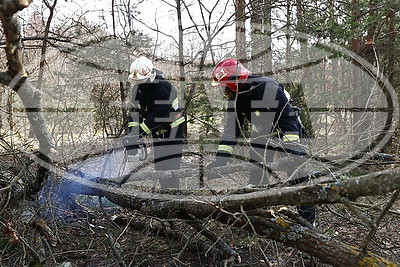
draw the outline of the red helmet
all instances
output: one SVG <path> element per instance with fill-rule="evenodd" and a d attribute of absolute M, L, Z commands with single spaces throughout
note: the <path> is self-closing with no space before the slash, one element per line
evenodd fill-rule
<path fill-rule="evenodd" d="M 229 58 L 221 61 L 216 65 L 212 72 L 212 76 L 213 80 L 211 85 L 214 87 L 217 86 L 227 86 L 231 90 L 236 92 L 238 89 L 238 85 L 246 81 L 250 73 L 250 71 L 243 66 L 239 60 L 233 58 Z"/>

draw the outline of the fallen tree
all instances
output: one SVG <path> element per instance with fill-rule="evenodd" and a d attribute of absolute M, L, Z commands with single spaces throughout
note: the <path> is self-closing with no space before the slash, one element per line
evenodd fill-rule
<path fill-rule="evenodd" d="M 261 216 L 251 216 L 252 212 L 258 215 L 263 214 L 260 209 L 264 210 L 274 206 L 287 205 L 341 203 L 347 204 L 363 196 L 373 196 L 384 195 L 400 189 L 400 168 L 377 172 L 354 178 L 344 179 L 337 182 L 296 187 L 289 187 L 258 190 L 253 192 L 236 194 L 200 196 L 191 191 L 178 194 L 163 192 L 154 193 L 130 188 L 118 187 L 102 184 L 72 176 L 64 179 L 65 187 L 72 188 L 75 193 L 98 195 L 104 196 L 114 203 L 124 207 L 140 211 L 143 214 L 164 218 L 179 217 L 183 214 L 202 219 L 209 217 L 229 225 L 246 229 L 296 248 L 335 266 L 366 264 L 372 263 L 380 265 L 385 265 L 390 263 L 371 252 L 364 251 L 312 230 L 296 222 L 291 222 L 283 217 L 275 216 L 268 218 Z M 194 170 L 183 170 L 182 173 L 191 172 L 197 172 Z M 376 223 L 372 222 L 372 227 L 376 227 Z M 154 176 L 161 175 L 155 171 Z"/>

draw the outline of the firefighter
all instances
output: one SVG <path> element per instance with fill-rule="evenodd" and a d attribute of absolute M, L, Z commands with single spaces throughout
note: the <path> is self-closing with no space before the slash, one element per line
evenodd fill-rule
<path fill-rule="evenodd" d="M 233 153 L 234 148 L 240 135 L 245 133 L 245 118 L 251 124 L 250 153 L 250 162 L 260 163 L 265 162 L 272 162 L 277 152 L 283 156 L 292 155 L 297 159 L 306 154 L 300 143 L 300 133 L 298 113 L 292 105 L 290 96 L 280 83 L 273 79 L 265 76 L 253 75 L 237 59 L 229 58 L 219 62 L 212 71 L 212 87 L 221 86 L 228 100 L 227 120 L 222 137 L 217 150 L 215 160 L 205 168 L 210 169 L 226 165 Z M 268 185 L 268 173 L 261 167 L 250 171 L 249 184 L 258 185 L 264 184 Z M 297 208 L 301 216 L 313 223 L 315 217 L 315 206 L 301 206 Z M 294 170 L 288 170 L 288 177 L 292 174 Z"/>
<path fill-rule="evenodd" d="M 167 81 L 162 77 L 162 72 L 154 68 L 153 63 L 147 58 L 142 56 L 133 61 L 130 67 L 129 79 L 134 85 L 132 91 L 131 106 L 132 104 L 131 120 L 129 123 L 129 135 L 126 136 L 123 141 L 127 151 L 128 161 L 133 158 L 138 154 L 138 149 L 141 142 L 141 138 L 146 135 L 151 135 L 153 140 L 154 162 L 155 169 L 158 171 L 165 170 L 176 170 L 180 168 L 183 144 L 183 127 L 185 120 L 178 103 L 178 98 L 176 89 Z M 172 178 L 167 180 L 160 179 L 161 188 L 179 188 L 179 178 Z"/>

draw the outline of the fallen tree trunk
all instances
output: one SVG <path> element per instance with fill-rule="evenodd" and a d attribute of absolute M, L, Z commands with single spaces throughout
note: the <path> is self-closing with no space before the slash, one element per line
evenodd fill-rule
<path fill-rule="evenodd" d="M 304 251 L 333 265 L 337 266 L 374 263 L 378 266 L 389 264 L 379 257 L 370 252 L 366 255 L 361 254 L 361 250 L 324 235 L 316 233 L 296 224 L 291 224 L 280 217 L 269 221 L 255 217 L 240 218 L 243 213 L 249 211 L 270 206 L 285 205 L 314 204 L 339 203 L 365 196 L 384 195 L 400 188 L 400 168 L 390 170 L 369 174 L 355 178 L 343 180 L 335 183 L 297 187 L 288 187 L 277 189 L 271 189 L 236 195 L 208 196 L 184 195 L 173 195 L 145 192 L 127 188 L 113 187 L 74 177 L 70 177 L 63 182 L 74 184 L 76 193 L 91 194 L 98 194 L 106 197 L 111 201 L 123 207 L 137 210 L 143 213 L 162 218 L 170 218 L 180 214 L 189 214 L 198 218 L 205 218 L 211 216 L 225 223 L 239 227 L 244 227 L 249 219 L 257 233 Z M 227 214 L 236 214 L 234 217 Z"/>
<path fill-rule="evenodd" d="M 189 194 L 177 195 L 172 195 L 146 192 L 127 188 L 110 186 L 71 176 L 63 178 L 64 188 L 70 188 L 74 193 L 83 194 L 101 195 L 105 196 L 119 205 L 132 208 L 162 216 L 172 211 L 190 213 L 198 217 L 206 217 L 220 209 L 228 210 L 233 212 L 256 209 L 262 207 L 281 205 L 341 203 L 345 199 L 354 200 L 363 196 L 369 196 L 384 195 L 400 188 L 400 168 L 374 173 L 333 183 L 294 187 L 276 188 L 235 195 L 205 196 L 187 195 Z"/>
<path fill-rule="evenodd" d="M 248 216 L 240 218 L 229 216 L 222 216 L 216 219 L 230 225 L 244 229 L 250 232 L 254 231 L 260 235 L 283 243 L 289 246 L 294 247 L 315 257 L 326 263 L 336 266 L 396 266 L 395 263 L 388 261 L 381 257 L 370 252 L 365 255 L 362 254 L 361 249 L 355 247 L 344 243 L 336 239 L 311 230 L 300 225 L 288 222 L 282 218 L 268 219 L 252 216 Z"/>
<path fill-rule="evenodd" d="M 151 171 L 145 172 L 136 170 L 149 163 L 147 162 L 140 165 L 129 173 L 122 176 L 113 178 L 91 177 L 86 178 L 102 183 L 114 185 L 121 185 L 127 182 L 149 180 L 167 180 L 173 177 L 185 178 L 190 177 L 199 177 L 203 174 L 208 179 L 214 179 L 226 174 L 244 171 L 248 171 L 252 169 L 263 168 L 268 171 L 271 172 L 283 170 L 288 168 L 295 169 L 299 166 L 299 160 L 294 157 L 285 157 L 270 163 L 251 163 L 247 162 L 243 163 L 231 164 L 225 166 L 217 167 L 211 170 L 204 169 L 200 166 L 197 168 L 192 169 L 188 168 L 177 170 L 166 170 L 157 172 Z M 310 159 L 323 162 L 324 161 L 331 161 L 345 158 L 358 159 L 362 157 L 379 160 L 389 160 L 395 163 L 399 162 L 397 156 L 381 153 L 372 153 L 368 154 L 359 152 L 347 153 L 325 158 L 317 157 L 310 157 Z M 333 180 L 328 178 L 333 176 L 337 173 L 330 171 L 315 171 L 315 166 L 313 170 L 303 167 L 302 166 L 298 173 L 297 177 L 301 177 L 318 178 L 318 177 L 330 175 L 329 177 L 324 177 L 324 182 L 329 182 Z M 285 181 L 284 185 L 288 185 L 292 181 Z M 85 176 L 82 172 L 79 176 Z M 72 170 L 78 172 L 78 170 Z"/>

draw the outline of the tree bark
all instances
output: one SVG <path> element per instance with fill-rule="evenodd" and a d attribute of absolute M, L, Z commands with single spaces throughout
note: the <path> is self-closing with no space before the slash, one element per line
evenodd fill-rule
<path fill-rule="evenodd" d="M 355 58 L 352 60 L 353 64 L 352 82 L 353 92 L 353 107 L 359 109 L 359 111 L 353 112 L 353 119 L 352 123 L 353 129 L 353 136 L 354 150 L 363 150 L 365 145 L 365 134 L 368 126 L 365 120 L 365 112 L 361 112 L 366 106 L 368 94 L 363 87 L 361 78 L 362 76 L 362 67 L 359 61 Z M 356 55 L 360 55 L 361 51 L 361 46 L 360 19 L 361 10 L 360 9 L 360 4 L 359 0 L 352 0 L 352 17 L 353 21 L 352 26 L 352 37 L 351 42 L 352 50 Z"/>
<path fill-rule="evenodd" d="M 264 34 L 266 35 L 265 46 L 268 50 L 263 59 L 263 72 L 272 71 L 273 67 L 272 66 L 272 17 L 273 1 L 271 0 L 264 0 L 264 6 L 263 10 L 264 20 Z"/>
<path fill-rule="evenodd" d="M 346 244 L 336 239 L 316 232 L 297 224 L 291 223 L 281 218 L 266 219 L 254 216 L 248 216 L 238 219 L 231 216 L 222 216 L 217 219 L 222 222 L 238 228 L 244 229 L 250 232 L 255 232 L 260 235 L 283 243 L 289 246 L 294 247 L 311 255 L 319 259 L 323 262 L 336 266 L 395 266 L 396 263 L 390 262 L 381 257 L 370 252 L 366 254 L 362 254 L 359 248 Z"/>
<path fill-rule="evenodd" d="M 246 61 L 246 46 L 245 19 L 245 1 L 243 0 L 235 0 L 235 12 L 236 34 L 236 57 L 240 60 Z"/>
<path fill-rule="evenodd" d="M 182 93 L 182 92 L 186 93 L 185 86 L 185 74 L 184 53 L 183 47 L 184 43 L 184 34 L 182 16 L 182 0 L 176 0 L 176 6 L 178 22 L 178 50 L 179 72 L 179 92 Z M 187 124 L 184 124 L 184 137 L 188 136 Z M 184 115 L 185 117 L 185 121 L 187 121 L 187 114 L 185 111 Z M 184 96 L 184 99 L 186 99 L 186 96 Z"/>
<path fill-rule="evenodd" d="M 258 0 L 256 1 L 250 1 L 249 5 L 251 10 L 250 9 L 251 18 L 250 16 L 251 28 L 251 69 L 253 73 L 257 73 L 261 74 L 271 70 L 272 68 L 272 60 L 271 47 L 272 43 L 271 32 L 271 22 L 272 2 L 269 0 Z"/>
<path fill-rule="evenodd" d="M 251 24 L 251 68 L 253 73 L 263 73 L 262 64 L 262 58 L 259 54 L 261 53 L 263 49 L 268 49 L 268 47 L 264 48 L 263 37 L 263 16 L 261 16 L 263 7 L 263 0 L 250 1 L 251 12 L 250 10 L 251 16 L 250 20 Z"/>
<path fill-rule="evenodd" d="M 296 187 L 275 188 L 266 190 L 262 190 L 245 194 L 218 196 L 174 195 L 144 192 L 139 190 L 133 190 L 129 188 L 110 186 L 83 179 L 73 176 L 63 177 L 65 185 L 72 186 L 73 193 L 88 194 L 96 194 L 105 196 L 119 205 L 153 213 L 160 216 L 168 216 L 170 211 L 182 212 L 192 214 L 198 217 L 206 217 L 220 209 L 232 211 L 250 210 L 264 207 L 282 205 L 316 204 L 341 203 L 346 199 L 355 200 L 360 197 L 365 196 L 371 196 L 384 195 L 395 190 L 400 188 L 400 168 L 369 174 L 362 176 L 333 183 Z"/>
<path fill-rule="evenodd" d="M 396 12 L 394 10 L 390 10 L 388 16 L 388 26 L 389 32 L 387 38 L 388 43 L 387 44 L 388 48 L 389 47 L 387 50 L 388 57 L 387 55 L 388 61 L 387 74 L 388 80 L 390 84 L 393 84 L 394 80 L 394 76 L 395 70 L 394 65 L 395 67 L 395 57 L 396 59 L 395 50 L 390 47 L 394 47 L 396 42 L 396 38 L 399 32 L 395 30 L 396 16 L 395 17 Z"/>

